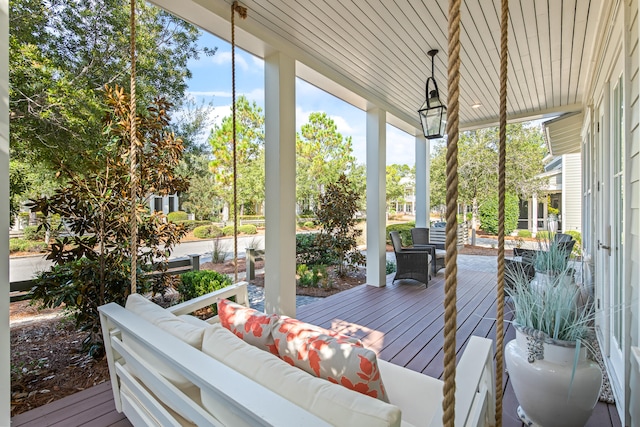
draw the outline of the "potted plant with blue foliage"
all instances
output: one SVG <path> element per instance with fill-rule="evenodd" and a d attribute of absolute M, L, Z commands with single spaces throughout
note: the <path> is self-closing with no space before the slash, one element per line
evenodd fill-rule
<path fill-rule="evenodd" d="M 594 336 L 594 309 L 591 303 L 584 304 L 580 296 L 580 288 L 565 279 L 573 276 L 573 270 L 565 263 L 562 268 L 557 268 L 543 281 L 529 284 L 529 278 L 517 271 L 509 272 L 513 287 L 506 290 L 513 307 L 513 323 L 516 329 L 516 339 L 507 344 L 505 350 L 506 363 L 514 391 L 519 402 L 518 415 L 526 425 L 538 425 L 548 427 L 560 427 L 583 426 L 588 420 L 597 402 L 602 381 L 602 372 L 598 364 L 587 358 L 587 349 Z"/>

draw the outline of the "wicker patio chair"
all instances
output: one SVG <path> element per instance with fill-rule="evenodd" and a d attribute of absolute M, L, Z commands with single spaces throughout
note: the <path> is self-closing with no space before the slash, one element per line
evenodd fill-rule
<path fill-rule="evenodd" d="M 390 236 L 394 249 L 397 269 L 393 281 L 403 279 L 412 279 L 424 283 L 426 287 L 430 278 L 430 270 L 431 256 L 428 250 L 412 248 L 403 248 L 400 235 L 397 231 L 391 231 Z"/>
<path fill-rule="evenodd" d="M 430 251 L 431 259 L 432 276 L 436 277 L 438 270 L 445 268 L 445 258 L 446 252 L 443 244 L 437 243 L 431 243 L 429 237 L 429 228 L 412 228 L 411 232 L 413 244 L 414 247 L 420 249 L 426 248 Z"/>
<path fill-rule="evenodd" d="M 513 248 L 514 257 L 520 257 L 517 259 L 505 259 L 505 288 L 509 288 L 513 289 L 515 285 L 514 278 L 519 277 L 525 277 L 530 282 L 535 278 L 535 264 L 537 255 L 547 251 L 539 250 L 518 248 Z M 560 251 L 564 252 L 566 257 L 567 263 L 573 248 L 576 242 L 570 235 L 557 233 L 550 245 L 557 245 Z"/>

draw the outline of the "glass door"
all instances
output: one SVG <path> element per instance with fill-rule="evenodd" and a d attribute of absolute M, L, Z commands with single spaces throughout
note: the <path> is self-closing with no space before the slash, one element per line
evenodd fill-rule
<path fill-rule="evenodd" d="M 612 135 L 610 151 L 611 157 L 611 186 L 612 190 L 611 199 L 611 233 L 610 250 L 611 283 L 609 292 L 611 308 L 610 313 L 610 353 L 611 365 L 615 372 L 619 388 L 624 385 L 624 351 L 625 345 L 624 332 L 625 328 L 624 315 L 625 288 L 624 283 L 624 158 L 624 102 L 623 81 L 621 76 L 615 84 L 612 95 Z"/>

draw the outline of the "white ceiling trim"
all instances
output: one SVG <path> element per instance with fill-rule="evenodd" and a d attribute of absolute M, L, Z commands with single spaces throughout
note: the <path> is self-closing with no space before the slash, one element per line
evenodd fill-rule
<path fill-rule="evenodd" d="M 544 123 L 543 124 L 550 153 L 555 156 L 566 154 L 577 153 L 581 152 L 581 132 L 583 124 L 584 115 L 581 111 L 574 113 L 570 113 Z"/>

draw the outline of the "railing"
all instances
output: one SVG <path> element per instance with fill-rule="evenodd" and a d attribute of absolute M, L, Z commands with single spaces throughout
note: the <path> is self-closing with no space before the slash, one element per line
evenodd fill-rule
<path fill-rule="evenodd" d="M 446 240 L 446 228 L 437 228 L 431 227 L 429 233 L 429 242 L 434 243 L 445 244 Z M 466 244 L 468 244 L 469 227 L 467 222 L 458 224 L 457 237 L 457 244 L 459 248 L 463 247 Z"/>
<path fill-rule="evenodd" d="M 167 270 L 163 271 L 155 271 L 150 274 L 161 274 L 178 275 L 190 271 L 199 271 L 200 267 L 200 254 L 196 255 L 190 255 L 187 257 L 170 260 L 167 265 Z M 12 302 L 31 298 L 30 291 L 36 282 L 32 279 L 10 282 L 10 302 Z"/>
<path fill-rule="evenodd" d="M 259 250 L 251 248 L 246 248 L 246 280 L 255 280 L 255 261 L 259 259 L 264 260 L 264 250 Z"/>

